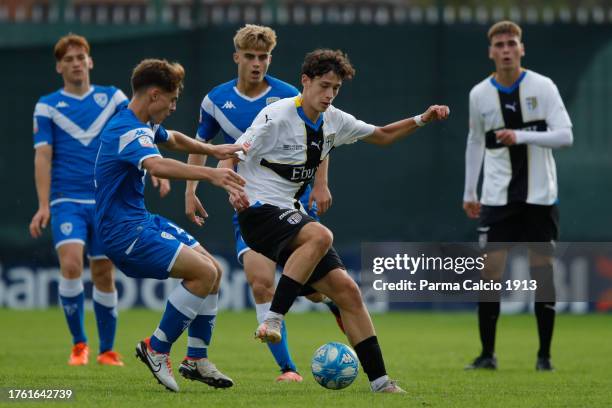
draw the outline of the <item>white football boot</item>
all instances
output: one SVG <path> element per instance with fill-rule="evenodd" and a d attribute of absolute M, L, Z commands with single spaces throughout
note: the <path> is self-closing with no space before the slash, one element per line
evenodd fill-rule
<path fill-rule="evenodd" d="M 263 342 L 272 343 L 279 343 L 282 338 L 281 330 L 282 324 L 282 320 L 274 318 L 267 318 L 257 328 L 255 333 L 255 337 Z"/>
<path fill-rule="evenodd" d="M 233 380 L 218 370 L 215 365 L 206 358 L 194 360 L 185 358 L 182 362 L 179 368 L 179 373 L 186 379 L 199 381 L 215 388 L 228 388 L 233 386 L 234 384 Z"/>
<path fill-rule="evenodd" d="M 136 357 L 140 359 L 149 369 L 159 383 L 169 390 L 174 392 L 178 392 L 179 388 L 174 378 L 170 361 L 169 354 L 155 352 L 150 346 L 150 339 L 147 338 L 142 341 L 140 341 L 136 347 Z"/>

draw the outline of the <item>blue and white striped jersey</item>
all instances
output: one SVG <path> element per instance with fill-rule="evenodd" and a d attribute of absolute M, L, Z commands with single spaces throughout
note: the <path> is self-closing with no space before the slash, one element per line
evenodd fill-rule
<path fill-rule="evenodd" d="M 200 107 L 200 118 L 196 137 L 200 140 L 211 141 L 221 130 L 225 143 L 234 143 L 246 130 L 250 126 L 257 115 L 263 108 L 272 103 L 284 98 L 296 96 L 300 93 L 294 86 L 266 74 L 265 79 L 269 86 L 261 95 L 253 98 L 241 94 L 237 87 L 237 79 L 227 82 L 216 87 L 205 96 Z"/>
<path fill-rule="evenodd" d="M 99 136 L 103 128 L 113 115 L 127 105 L 128 101 L 124 93 L 115 87 L 93 85 L 87 93 L 81 96 L 75 95 L 59 90 L 48 95 L 41 97 L 35 107 L 34 116 L 34 146 L 51 145 L 53 149 L 51 184 L 51 205 L 63 201 L 70 201 L 94 203 L 94 165 L 100 141 Z"/>

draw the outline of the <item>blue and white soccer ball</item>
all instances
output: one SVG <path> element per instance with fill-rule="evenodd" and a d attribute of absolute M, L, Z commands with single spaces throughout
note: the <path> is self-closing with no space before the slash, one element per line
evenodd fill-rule
<path fill-rule="evenodd" d="M 329 389 L 338 390 L 350 386 L 358 375 L 359 365 L 357 357 L 355 353 L 349 346 L 336 342 L 330 342 L 318 348 L 313 357 L 311 365 L 313 375 L 316 381 L 322 386 Z"/>

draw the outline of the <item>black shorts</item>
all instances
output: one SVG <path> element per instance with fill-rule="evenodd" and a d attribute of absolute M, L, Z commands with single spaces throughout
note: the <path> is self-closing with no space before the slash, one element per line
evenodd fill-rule
<path fill-rule="evenodd" d="M 267 204 L 255 207 L 250 207 L 238 214 L 238 220 L 243 237 L 247 245 L 253 250 L 267 257 L 283 267 L 293 251 L 289 247 L 293 239 L 306 224 L 318 221 L 296 209 L 283 209 Z M 319 280 L 332 270 L 337 268 L 346 269 L 333 246 L 317 265 L 306 283 L 311 284 Z M 315 292 L 305 287 L 302 294 Z"/>
<path fill-rule="evenodd" d="M 512 203 L 504 206 L 482 206 L 478 230 L 480 247 L 485 248 L 487 243 L 500 242 L 543 242 L 551 245 L 541 247 L 537 245 L 533 248 L 538 252 L 554 250 L 554 244 L 559 238 L 559 211 L 557 205 L 546 206 L 523 203 Z"/>

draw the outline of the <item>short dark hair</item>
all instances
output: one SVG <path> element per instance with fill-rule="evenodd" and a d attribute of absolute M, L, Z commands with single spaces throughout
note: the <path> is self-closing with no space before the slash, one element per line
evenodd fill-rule
<path fill-rule="evenodd" d="M 355 74 L 355 70 L 351 64 L 347 55 L 340 50 L 322 49 L 317 49 L 307 54 L 304 60 L 301 73 L 306 75 L 311 78 L 324 75 L 329 72 L 332 71 L 343 80 L 353 78 Z"/>
<path fill-rule="evenodd" d="M 491 41 L 494 36 L 502 34 L 507 34 L 519 37 L 520 42 L 522 38 L 522 31 L 519 25 L 508 20 L 498 22 L 491 26 L 487 34 L 489 40 Z"/>
<path fill-rule="evenodd" d="M 178 89 L 182 91 L 185 71 L 181 64 L 175 62 L 171 63 L 164 59 L 145 59 L 134 68 L 131 79 L 132 91 L 135 93 L 152 86 L 156 86 L 167 92 L 173 92 Z"/>

